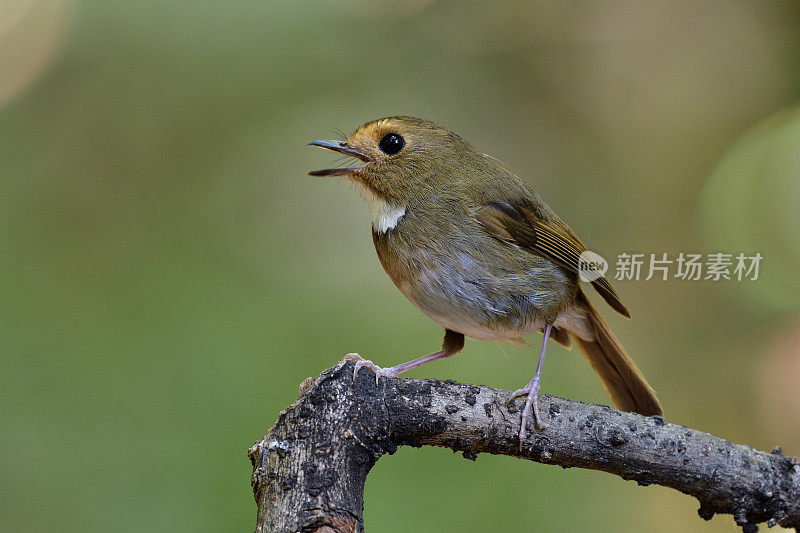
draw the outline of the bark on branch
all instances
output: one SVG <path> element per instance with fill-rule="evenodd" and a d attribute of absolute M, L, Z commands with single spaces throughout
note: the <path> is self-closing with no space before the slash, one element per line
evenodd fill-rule
<path fill-rule="evenodd" d="M 507 390 L 438 380 L 381 379 L 377 386 L 373 374 L 365 369 L 353 381 L 353 363 L 344 361 L 323 372 L 316 380 L 307 379 L 301 386 L 300 398 L 280 414 L 273 428 L 248 451 L 253 465 L 252 484 L 258 508 L 256 532 L 310 531 L 331 533 L 363 531 L 363 491 L 367 473 L 379 458 L 403 445 L 448 447 L 474 460 L 478 453 L 500 454 L 565 467 L 579 467 L 605 471 L 642 485 L 657 484 L 673 488 L 700 500 L 699 516 L 708 520 L 716 513 L 731 514 L 744 531 L 756 531 L 758 523 L 800 528 L 800 467 L 796 458 L 784 456 L 778 447 L 770 454 L 683 426 L 666 423 L 661 417 L 649 417 L 545 395 L 539 400 L 546 429 L 533 430 L 520 450 L 518 437 L 522 399 L 506 407 Z"/>

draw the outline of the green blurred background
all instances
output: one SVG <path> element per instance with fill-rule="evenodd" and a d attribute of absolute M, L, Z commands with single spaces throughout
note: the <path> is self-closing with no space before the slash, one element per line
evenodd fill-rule
<path fill-rule="evenodd" d="M 780 443 L 788 453 L 800 454 L 800 276 L 800 111 L 800 10 L 795 2 L 461 2 L 445 1 L 215 2 L 7 0 L 0 5 L 0 496 L 0 528 L 4 531 L 251 531 L 255 517 L 246 452 L 297 394 L 297 385 L 353 350 L 388 366 L 436 349 L 442 331 L 404 299 L 381 270 L 372 247 L 367 210 L 356 193 L 338 181 L 307 177 L 307 170 L 329 166 L 336 157 L 304 146 L 383 115 L 413 114 L 439 121 L 518 170 L 594 249 L 613 259 L 619 252 L 760 252 L 764 257 L 759 281 L 635 281 L 615 283 L 634 318 L 625 320 L 597 304 L 659 392 L 668 419 L 767 450 Z M 694 500 L 661 487 L 643 488 L 602 473 L 560 468 L 482 455 L 473 463 L 443 449 L 405 449 L 378 462 L 367 482 L 365 520 L 370 531 L 733 531 L 731 517 L 700 521 Z M 514 389 L 534 372 L 536 350 L 470 341 L 461 356 L 411 372 L 411 377 L 439 377 Z M 606 404 L 609 399 L 580 353 L 552 345 L 544 373 L 544 392 Z"/>

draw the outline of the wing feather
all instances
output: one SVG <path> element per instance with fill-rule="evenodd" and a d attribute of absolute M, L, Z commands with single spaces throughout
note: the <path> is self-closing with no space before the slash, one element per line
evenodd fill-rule
<path fill-rule="evenodd" d="M 559 220 L 544 220 L 529 202 L 523 200 L 515 202 L 507 201 L 492 201 L 477 211 L 476 218 L 489 234 L 500 240 L 512 243 L 527 251 L 548 259 L 570 271 L 580 273 L 579 269 L 580 255 L 587 249 L 570 228 Z M 591 283 L 609 305 L 624 316 L 630 317 L 628 310 L 624 306 L 608 280 L 595 270 L 598 277 Z"/>

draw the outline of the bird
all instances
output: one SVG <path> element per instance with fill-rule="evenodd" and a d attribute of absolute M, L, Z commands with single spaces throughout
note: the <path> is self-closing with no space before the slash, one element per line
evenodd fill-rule
<path fill-rule="evenodd" d="M 352 157 L 358 164 L 308 172 L 311 176 L 340 177 L 354 185 L 364 198 L 370 211 L 373 242 L 381 265 L 402 294 L 423 313 L 446 329 L 440 350 L 385 369 L 355 353 L 354 378 L 363 367 L 374 372 L 376 381 L 381 377 L 392 377 L 430 362 L 454 356 L 464 348 L 465 336 L 486 341 L 524 342 L 525 335 L 541 331 L 543 338 L 535 375 L 526 385 L 510 394 L 508 403 L 524 395 L 526 399 L 521 415 L 519 438 L 520 447 L 527 437 L 528 421 L 532 416 L 535 428 L 543 428 L 538 399 L 548 338 L 568 347 L 573 341 L 586 356 L 617 408 L 649 416 L 662 414 L 662 408 L 654 390 L 582 290 L 581 278 L 589 282 L 611 308 L 630 319 L 630 314 L 598 265 L 583 260 L 588 250 L 575 233 L 529 185 L 500 160 L 480 152 L 461 136 L 431 121 L 409 116 L 393 116 L 366 122 L 345 140 L 318 140 L 308 144 Z"/>

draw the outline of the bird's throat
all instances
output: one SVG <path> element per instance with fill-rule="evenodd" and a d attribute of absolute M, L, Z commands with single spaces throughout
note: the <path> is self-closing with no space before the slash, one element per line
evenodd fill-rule
<path fill-rule="evenodd" d="M 387 232 L 395 228 L 400 220 L 406 213 L 406 206 L 398 205 L 389 202 L 377 195 L 372 189 L 365 185 L 356 181 L 355 184 L 367 202 L 370 212 L 373 231 L 379 235 Z"/>

